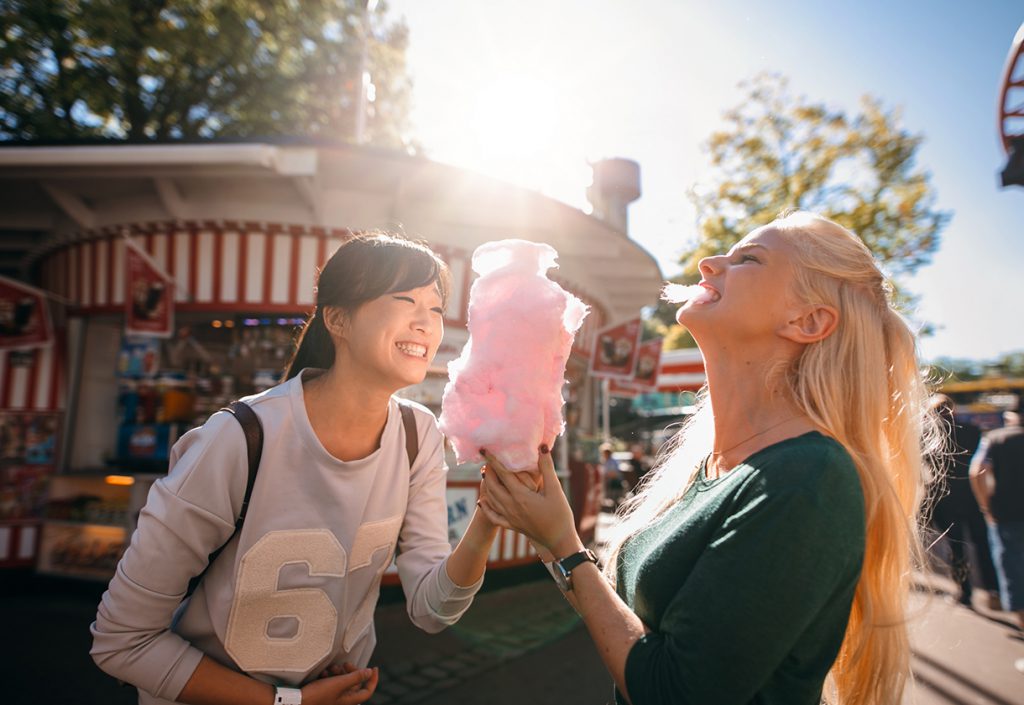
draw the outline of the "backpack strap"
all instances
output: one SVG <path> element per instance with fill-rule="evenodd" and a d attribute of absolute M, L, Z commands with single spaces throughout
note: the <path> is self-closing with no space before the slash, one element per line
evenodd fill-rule
<path fill-rule="evenodd" d="M 262 453 L 263 441 L 263 429 L 258 417 L 254 411 L 245 403 L 241 401 L 234 401 L 228 406 L 220 410 L 232 414 L 241 425 L 245 438 L 247 454 L 248 474 L 246 488 L 239 515 L 236 521 L 234 530 L 224 543 L 209 555 L 207 565 L 199 575 L 191 579 L 186 593 L 186 597 L 193 593 L 210 567 L 226 546 L 242 528 L 258 471 Z"/>
<path fill-rule="evenodd" d="M 398 401 L 405 433 L 406 447 L 410 470 L 418 454 L 419 448 L 418 435 L 413 407 L 403 400 Z"/>

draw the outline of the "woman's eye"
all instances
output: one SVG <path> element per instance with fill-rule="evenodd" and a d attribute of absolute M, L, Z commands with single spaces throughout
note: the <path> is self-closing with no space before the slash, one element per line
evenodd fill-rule
<path fill-rule="evenodd" d="M 444 310 L 439 307 L 435 307 L 431 309 L 431 311 L 440 315 L 443 315 L 443 311 Z"/>
<path fill-rule="evenodd" d="M 756 262 L 760 262 L 755 256 L 748 254 L 743 254 L 740 258 L 740 262 L 743 263 L 749 261 Z"/>
<path fill-rule="evenodd" d="M 410 303 L 415 303 L 413 299 L 411 297 L 401 296 L 394 296 L 393 298 L 397 300 L 404 301 Z"/>

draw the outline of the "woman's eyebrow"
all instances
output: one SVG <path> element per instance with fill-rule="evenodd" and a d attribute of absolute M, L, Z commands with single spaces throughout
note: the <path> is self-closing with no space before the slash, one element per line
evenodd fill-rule
<path fill-rule="evenodd" d="M 766 252 L 770 252 L 769 248 L 763 245 L 756 243 L 747 243 L 735 246 L 728 254 L 728 257 L 738 252 L 751 249 L 758 248 Z"/>

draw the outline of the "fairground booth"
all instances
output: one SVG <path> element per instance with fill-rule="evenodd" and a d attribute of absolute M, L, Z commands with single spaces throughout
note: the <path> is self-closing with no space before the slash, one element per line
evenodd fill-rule
<path fill-rule="evenodd" d="M 43 573 L 109 580 L 152 481 L 167 471 L 168 451 L 177 438 L 231 400 L 276 384 L 292 348 L 296 330 L 313 308 L 315 271 L 352 232 L 387 228 L 428 241 L 451 265 L 454 283 L 442 345 L 426 382 L 402 393 L 439 412 L 448 365 L 467 341 L 466 318 L 473 249 L 487 241 L 512 237 L 548 243 L 558 250 L 560 267 L 552 277 L 592 307 L 567 367 L 564 395 L 569 430 L 554 452 L 584 532 L 592 534 L 601 497 L 592 462 L 599 434 L 600 392 L 588 369 L 595 332 L 654 304 L 663 278 L 654 259 L 625 234 L 625 206 L 640 194 L 637 165 L 619 159 L 595 164 L 592 216 L 536 193 L 421 158 L 368 148 L 331 145 L 215 142 L 198 144 L 0 147 L 0 228 L 7 274 L 0 289 L 0 326 L 6 326 L 0 362 L 0 557 L 1 567 L 33 565 Z M 477 467 L 457 467 L 449 457 L 448 503 L 451 539 L 460 537 L 476 501 Z M 503 532 L 490 555 L 493 568 L 531 561 L 527 541 Z"/>

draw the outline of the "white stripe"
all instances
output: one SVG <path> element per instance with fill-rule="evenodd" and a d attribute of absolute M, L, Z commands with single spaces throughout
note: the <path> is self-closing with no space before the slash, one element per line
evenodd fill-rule
<path fill-rule="evenodd" d="M 526 537 L 521 534 L 517 535 L 516 557 L 520 558 L 528 556 L 528 543 Z"/>
<path fill-rule="evenodd" d="M 68 298 L 78 303 L 76 299 L 77 295 L 77 285 L 79 274 L 79 270 L 78 245 L 74 245 L 68 248 L 69 254 L 69 258 L 68 262 L 69 268 L 69 274 L 68 278 L 69 286 L 69 294 Z"/>
<path fill-rule="evenodd" d="M 19 538 L 19 544 L 17 554 L 17 558 L 22 560 L 32 558 L 35 554 L 36 537 L 37 527 L 30 525 L 24 525 L 20 527 Z"/>
<path fill-rule="evenodd" d="M 81 258 L 82 296 L 81 304 L 89 307 L 92 303 L 92 283 L 94 278 L 92 268 L 94 243 L 87 242 L 82 244 Z"/>
<path fill-rule="evenodd" d="M 13 533 L 13 528 L 8 526 L 0 526 L 0 561 L 7 561 L 10 557 L 10 545 Z"/>
<path fill-rule="evenodd" d="M 238 302 L 238 294 L 239 260 L 240 236 L 237 232 L 220 233 L 222 241 L 222 253 L 220 279 L 220 300 L 226 302 Z"/>
<path fill-rule="evenodd" d="M 37 359 L 38 373 L 33 407 L 40 410 L 49 408 L 49 401 L 53 380 L 53 367 L 54 354 L 53 345 L 40 349 Z"/>
<path fill-rule="evenodd" d="M 267 236 L 262 233 L 248 233 L 247 240 L 246 285 L 244 295 L 244 301 L 252 303 L 262 303 L 262 291 L 265 256 L 265 241 Z"/>
<path fill-rule="evenodd" d="M 125 300 L 126 273 L 125 250 L 125 240 L 121 237 L 116 237 L 113 241 L 114 253 L 113 270 L 112 274 L 114 287 L 113 285 L 112 299 L 111 303 L 117 305 L 124 304 Z"/>
<path fill-rule="evenodd" d="M 345 241 L 344 239 L 338 238 L 331 238 L 327 240 L 325 251 L 325 263 L 330 258 Z"/>
<path fill-rule="evenodd" d="M 175 250 L 174 254 L 175 264 L 176 296 L 175 301 L 188 301 L 192 293 L 188 290 L 190 274 L 190 250 L 191 240 L 189 232 L 176 232 L 172 235 L 175 239 Z"/>
<path fill-rule="evenodd" d="M 106 238 L 97 242 L 94 254 L 96 258 L 94 269 L 98 285 L 95 304 L 102 306 L 108 303 L 107 298 L 109 258 L 109 252 L 110 242 Z"/>
<path fill-rule="evenodd" d="M 196 290 L 195 294 L 197 302 L 209 302 L 213 301 L 214 281 L 214 233 L 208 232 L 198 233 L 197 255 Z"/>
<path fill-rule="evenodd" d="M 299 262 L 297 273 L 298 279 L 296 304 L 311 305 L 315 302 L 314 293 L 317 262 L 318 238 L 314 236 L 304 236 L 300 237 Z"/>
<path fill-rule="evenodd" d="M 273 238 L 273 255 L 270 303 L 279 304 L 290 304 L 288 286 L 291 267 L 291 257 L 292 239 L 290 235 L 284 234 L 275 234 Z"/>
<path fill-rule="evenodd" d="M 11 391 L 9 399 L 9 408 L 14 409 L 22 409 L 26 407 L 28 402 L 29 380 L 31 371 L 31 367 L 25 367 L 19 366 L 12 369 L 11 382 Z"/>
<path fill-rule="evenodd" d="M 511 560 L 515 555 L 515 546 L 516 536 L 515 532 L 506 530 L 503 535 L 502 558 L 504 560 Z"/>
<path fill-rule="evenodd" d="M 158 233 L 153 235 L 153 241 L 154 251 L 151 255 L 152 259 L 163 273 L 168 273 L 167 259 L 168 247 L 168 235 L 164 233 Z"/>
<path fill-rule="evenodd" d="M 658 388 L 692 385 L 702 385 L 706 380 L 706 373 L 696 373 L 662 374 L 658 376 Z"/>

